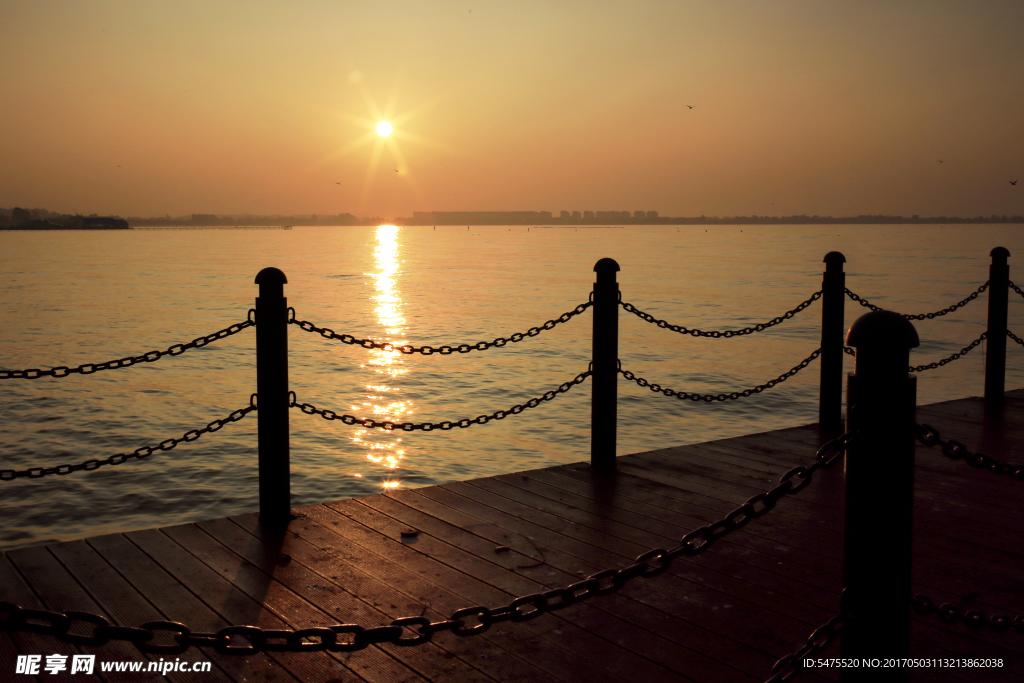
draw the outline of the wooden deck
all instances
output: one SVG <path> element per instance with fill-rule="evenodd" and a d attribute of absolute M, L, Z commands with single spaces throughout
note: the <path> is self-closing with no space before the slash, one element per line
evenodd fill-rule
<path fill-rule="evenodd" d="M 616 476 L 602 479 L 582 463 L 303 507 L 284 535 L 261 530 L 254 514 L 15 550 L 0 557 L 0 597 L 26 607 L 99 612 L 122 626 L 169 618 L 208 632 L 234 623 L 289 628 L 343 622 L 373 627 L 410 614 L 440 619 L 467 605 L 504 606 L 512 597 L 564 586 L 601 569 L 623 567 L 650 547 L 672 547 L 685 532 L 718 518 L 749 497 L 772 486 L 782 472 L 811 459 L 820 441 L 815 426 L 807 426 L 620 457 Z M 172 681 L 311 681 L 590 682 L 763 681 L 778 658 L 801 647 L 809 633 L 836 613 L 841 585 L 843 470 L 822 470 L 803 492 L 784 498 L 772 512 L 719 541 L 707 553 L 676 561 L 669 572 L 528 622 L 497 624 L 483 635 L 463 638 L 444 632 L 420 647 L 374 646 L 356 653 L 274 653 L 236 658 L 191 648 L 181 660 L 212 660 L 213 673 L 170 673 Z M 918 444 L 916 476 L 914 592 L 982 611 L 1024 612 L 1024 483 L 974 469 Z M 1024 681 L 1024 637 L 1012 631 L 996 633 L 914 616 L 911 657 L 1002 658 L 1002 669 L 919 669 L 912 681 Z M 1024 440 L 1024 390 L 1010 392 L 1002 413 L 987 415 L 979 398 L 919 407 L 917 420 L 1001 460 L 1018 460 Z M 13 674 L 16 654 L 95 653 L 99 662 L 146 659 L 130 644 L 74 647 L 47 636 L 21 633 L 0 636 L 0 680 L 32 680 Z M 100 674 L 102 680 L 163 680 L 152 673 Z M 796 681 L 838 680 L 835 671 L 800 672 Z M 38 675 L 37 681 L 94 680 L 84 675 Z M 826 654 L 838 657 L 837 643 Z"/>

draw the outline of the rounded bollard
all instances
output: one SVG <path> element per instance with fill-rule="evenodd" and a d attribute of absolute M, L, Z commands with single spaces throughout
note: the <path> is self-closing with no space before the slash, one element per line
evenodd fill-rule
<path fill-rule="evenodd" d="M 823 261 L 826 265 L 822 282 L 822 319 L 819 394 L 819 431 L 832 438 L 840 433 L 843 421 L 842 408 L 844 339 L 845 275 L 843 264 L 847 261 L 841 252 L 833 251 L 825 255 Z"/>
<path fill-rule="evenodd" d="M 592 386 L 591 463 L 593 468 L 608 472 L 615 468 L 616 446 L 618 353 L 618 324 L 619 292 L 616 275 L 620 268 L 616 261 L 610 258 L 602 258 L 595 264 L 596 280 L 593 291 Z"/>
<path fill-rule="evenodd" d="M 1004 398 L 1005 380 L 1005 362 L 1007 338 L 1007 317 L 1009 282 L 1009 268 L 1007 260 L 1011 253 L 1005 247 L 995 247 L 990 251 L 991 260 L 989 282 L 988 320 L 986 344 L 984 397 L 987 405 L 999 405 Z"/>
<path fill-rule="evenodd" d="M 259 496 L 259 520 L 265 524 L 286 524 L 290 519 L 290 467 L 287 346 L 287 302 L 283 288 L 287 281 L 285 274 L 277 268 L 269 267 L 261 270 L 254 281 L 259 287 L 259 295 L 256 299 L 256 339 Z"/>
<path fill-rule="evenodd" d="M 842 658 L 876 658 L 907 657 L 909 651 L 912 542 L 913 479 L 915 435 L 916 379 L 908 374 L 910 349 L 920 344 L 914 325 L 893 311 L 874 311 L 860 317 L 851 327 L 845 343 L 857 349 L 855 371 L 847 377 L 847 431 L 857 431 L 857 438 L 848 446 L 846 456 L 846 495 L 843 576 L 847 617 L 842 638 Z M 909 668 L 875 669 L 842 669 L 840 680 L 846 683 L 865 681 L 906 681 Z"/>

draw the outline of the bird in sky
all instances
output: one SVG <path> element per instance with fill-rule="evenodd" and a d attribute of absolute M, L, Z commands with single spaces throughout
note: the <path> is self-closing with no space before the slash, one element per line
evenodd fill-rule
<path fill-rule="evenodd" d="M 944 163 L 944 160 L 937 160 L 939 164 L 940 163 Z"/>
<path fill-rule="evenodd" d="M 687 105 L 689 109 L 693 109 L 694 107 L 695 106 Z"/>
<path fill-rule="evenodd" d="M 399 172 L 398 169 L 394 169 L 396 173 Z"/>
<path fill-rule="evenodd" d="M 1016 185 L 1018 181 L 1019 180 L 1012 180 L 1014 181 L 1009 181 L 1011 185 Z"/>

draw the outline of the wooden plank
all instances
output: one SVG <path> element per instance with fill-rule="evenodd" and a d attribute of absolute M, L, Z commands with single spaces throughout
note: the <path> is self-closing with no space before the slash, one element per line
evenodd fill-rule
<path fill-rule="evenodd" d="M 643 487 L 621 482 L 618 478 L 612 483 L 588 469 L 562 466 L 521 473 L 529 479 L 589 497 L 604 506 L 613 506 L 652 518 L 658 525 L 672 523 L 686 523 L 687 517 L 678 515 L 670 508 L 658 505 L 663 497 Z M 915 557 L 915 574 L 922 587 L 938 588 L 954 595 L 975 595 L 976 609 L 986 604 L 990 611 L 1003 610 L 1024 611 L 1016 606 L 1024 600 L 1010 593 L 986 588 L 981 584 L 949 579 L 922 568 L 920 560 Z M 836 557 L 841 557 L 841 536 L 833 529 L 829 529 L 827 538 L 802 538 L 797 542 L 814 545 L 820 552 L 834 551 Z M 831 606 L 835 600 L 831 592 L 800 583 L 800 596 L 823 606 Z M 770 515 L 750 523 L 747 527 L 729 536 L 738 542 L 745 532 L 753 532 L 767 520 L 772 519 Z M 701 556 L 701 562 L 707 562 L 721 551 L 718 544 Z M 744 578 L 742 564 L 728 569 L 737 577 Z M 516 485 L 516 475 L 499 478 Z M 794 535 L 786 535 L 786 542 L 794 543 Z M 646 520 L 638 520 L 637 524 L 647 524 Z M 759 572 L 759 567 L 752 567 L 752 571 Z M 603 509 L 594 513 L 602 516 Z"/>
<path fill-rule="evenodd" d="M 682 557 L 674 563 L 672 573 L 756 603 L 766 610 L 778 611 L 777 598 L 765 594 L 765 590 L 775 590 L 778 583 L 794 579 L 817 587 L 822 583 L 837 593 L 840 584 L 833 578 L 841 568 L 840 563 L 821 556 L 797 562 L 792 559 L 802 552 L 777 539 L 772 547 L 760 544 L 761 539 L 739 531 L 715 543 L 711 550 L 700 557 Z M 612 537 L 634 543 L 639 550 L 634 556 L 651 548 L 675 546 L 684 534 L 694 527 L 690 524 L 676 526 L 673 532 L 655 533 L 637 526 L 643 519 L 610 506 L 591 505 L 587 497 L 564 493 L 562 502 L 535 492 L 552 493 L 519 474 L 470 482 L 486 490 Z M 788 614 L 810 625 L 817 625 L 830 618 L 830 609 L 802 607 L 803 600 L 793 604 Z M 747 565 L 746 581 L 737 581 L 737 564 Z M 720 562 L 723 557 L 734 562 Z M 779 551 L 778 547 L 786 547 L 786 551 Z M 600 514 L 594 514 L 600 508 Z"/>
<path fill-rule="evenodd" d="M 76 580 L 97 602 L 101 611 L 114 623 L 123 626 L 135 627 L 154 619 L 157 610 L 149 601 L 129 584 L 86 542 L 79 540 L 47 546 L 51 553 L 63 564 Z M 167 678 L 173 681 L 197 681 L 208 682 L 212 676 L 225 676 L 224 672 L 213 662 L 210 672 L 188 671 L 173 671 L 166 674 Z M 197 662 L 211 661 L 201 650 L 193 648 L 172 658 L 158 655 L 146 655 L 152 662 L 161 660 L 187 662 L 190 669 Z M 106 658 L 110 656 L 106 648 L 101 648 Z"/>
<path fill-rule="evenodd" d="M 9 558 L 49 610 L 60 612 L 75 610 L 96 613 L 111 619 L 48 550 L 46 546 L 34 546 L 8 552 Z M 96 670 L 102 661 L 142 662 L 144 670 L 151 659 L 126 641 L 112 641 L 101 647 L 81 645 L 81 653 L 96 655 Z M 161 677 L 154 673 L 142 672 L 111 672 L 102 674 L 101 678 L 112 682 L 127 681 L 158 681 Z M 70 658 L 66 665 L 70 672 Z"/>
<path fill-rule="evenodd" d="M 841 566 L 837 566 L 832 576 L 831 590 L 818 594 L 811 590 L 805 581 L 781 577 L 772 587 L 787 599 L 780 602 L 787 606 L 795 604 L 794 600 L 806 600 L 827 608 L 834 603 L 838 596 L 839 584 L 837 580 L 841 573 Z M 935 590 L 928 590 L 929 586 L 921 584 L 921 572 L 915 572 L 914 591 L 940 595 L 944 595 L 948 587 L 945 582 L 933 576 L 930 577 L 932 587 L 937 583 L 945 590 L 937 594 Z M 601 510 L 591 511 L 597 516 L 611 517 L 617 508 L 610 504 L 609 499 L 603 498 Z M 520 475 L 507 475 L 495 478 L 512 484 L 526 486 Z M 697 564 L 710 560 L 720 543 L 716 543 L 711 550 L 694 559 Z M 1012 638 L 1006 646 L 1018 652 L 1024 652 L 1024 644 Z M 1007 610 L 1006 605 L 988 604 L 988 613 Z M 551 468 L 555 472 L 563 472 L 570 469 L 565 467 Z M 738 531 L 727 537 L 731 539 L 741 535 L 743 531 Z M 766 572 L 754 567 L 755 577 Z M 574 498 L 581 509 L 587 506 Z M 784 544 L 788 539 L 781 537 L 777 540 Z M 841 541 L 841 534 L 835 534 L 836 541 Z M 593 475 L 594 480 L 602 480 L 601 476 Z M 954 631 L 963 630 L 956 627 L 949 627 Z M 534 476 L 534 471 L 522 474 Z M 642 490 L 637 490 L 637 495 L 642 495 Z M 759 520 L 751 523 L 757 524 Z"/>
<path fill-rule="evenodd" d="M 941 459 L 941 463 L 947 471 L 941 475 L 930 475 L 932 481 L 938 483 L 933 486 L 938 492 L 929 491 L 919 483 L 930 476 L 922 474 L 920 466 L 915 472 L 915 498 L 919 504 L 926 504 L 929 508 L 957 518 L 957 523 L 970 524 L 978 523 L 987 524 L 996 518 L 1000 527 L 1024 533 L 1024 514 L 1019 506 L 1000 504 L 993 505 L 989 493 L 981 494 L 979 488 L 987 490 L 995 484 L 994 492 L 1005 499 L 1012 500 L 1020 493 L 1012 488 L 1020 484 L 1011 481 L 1009 490 L 998 486 L 1006 486 L 1004 481 L 994 481 L 1001 478 L 987 472 L 975 470 L 962 463 L 955 463 L 942 456 L 938 450 L 930 450 L 919 443 L 916 454 L 916 462 Z M 760 447 L 784 439 L 774 436 L 764 438 Z M 705 444 L 710 448 L 718 448 L 719 444 Z M 735 440 L 747 445 L 745 437 Z"/>
<path fill-rule="evenodd" d="M 961 548 L 969 550 L 969 554 L 958 553 L 958 561 L 983 570 L 986 563 L 998 563 L 1000 568 L 999 572 L 1009 577 L 1024 580 L 1024 573 L 1016 569 L 1024 560 L 1024 555 L 1011 549 L 993 548 L 984 546 L 971 537 L 969 533 L 960 533 L 958 538 L 950 540 L 949 535 L 956 533 L 948 523 L 933 522 L 915 520 L 915 542 L 939 547 L 945 555 L 951 546 L 959 544 Z M 812 501 L 805 501 L 798 496 L 794 498 L 793 507 L 811 510 Z M 1021 511 L 1015 510 L 1009 514 L 1019 516 Z M 991 512 L 1006 512 L 1001 507 Z M 659 467 L 656 463 L 651 467 Z M 725 497 L 720 492 L 719 497 Z"/>
<path fill-rule="evenodd" d="M 670 475 L 655 474 L 648 470 L 633 468 L 639 474 L 630 480 L 627 467 L 620 467 L 617 479 L 631 483 L 642 482 L 636 485 L 659 492 L 669 503 L 660 503 L 671 508 L 673 504 L 688 506 L 693 498 L 690 494 L 675 486 L 686 486 Z M 758 520 L 758 525 L 763 524 L 770 527 L 785 527 L 792 524 L 800 525 L 805 533 L 822 517 L 794 510 L 787 502 L 779 505 L 772 513 Z M 973 575 L 981 584 L 997 590 L 1006 590 L 1007 578 L 993 575 L 986 571 L 984 566 L 956 567 L 947 561 L 942 561 L 947 574 L 952 568 L 959 572 Z M 915 538 L 915 556 L 928 562 L 939 555 L 949 560 L 948 550 L 941 548 L 934 548 L 924 543 L 920 538 Z M 821 526 L 822 532 L 835 535 L 841 527 L 838 520 L 827 526 Z M 569 473 L 576 469 L 583 471 L 589 470 L 588 465 L 566 466 L 565 473 Z M 732 506 L 725 505 L 723 513 Z M 736 503 L 741 502 L 741 497 L 736 497 Z M 686 510 L 691 512 L 695 509 L 691 507 Z"/>
<path fill-rule="evenodd" d="M 110 534 L 85 540 L 136 589 L 148 598 L 164 619 L 185 623 L 193 632 L 214 632 L 231 624 L 179 580 L 173 568 L 166 568 L 121 534 Z M 242 657 L 223 656 L 212 654 L 212 658 L 232 681 L 265 681 L 269 683 L 293 682 L 299 680 L 281 667 L 264 652 L 254 656 Z"/>
<path fill-rule="evenodd" d="M 227 519 L 204 523 L 182 525 L 161 529 L 164 533 L 190 552 L 198 559 L 280 618 L 291 628 L 317 627 L 337 623 L 319 603 L 309 600 L 292 590 L 293 583 L 287 585 L 278 578 L 278 567 L 293 564 L 282 559 L 288 554 L 277 546 L 266 544 L 246 533 Z M 359 657 L 360 672 L 346 666 L 342 653 L 311 653 L 314 658 L 327 658 L 335 661 L 326 663 L 331 667 L 342 667 L 346 672 L 342 679 L 392 683 L 399 681 L 422 680 L 406 667 L 376 648 L 368 648 L 367 653 Z M 233 551 L 208 531 L 223 528 L 235 532 L 233 541 L 237 539 L 262 562 L 259 567 Z M 312 585 L 306 593 L 312 596 L 332 590 L 342 592 L 338 586 Z"/>
<path fill-rule="evenodd" d="M 228 579 L 197 560 L 193 555 L 159 530 L 146 530 L 124 534 L 128 539 L 153 558 L 181 584 L 200 597 L 228 625 L 252 625 L 267 629 L 283 629 L 288 627 L 283 620 L 236 586 Z M 254 658 L 266 657 L 280 666 L 269 669 L 271 673 L 288 674 L 303 681 L 328 680 L 344 676 L 349 672 L 335 660 L 313 653 L 273 652 L 256 654 Z"/>
<path fill-rule="evenodd" d="M 335 580 L 348 591 L 372 602 L 385 615 L 382 621 L 375 620 L 360 624 L 369 627 L 385 625 L 395 618 L 423 615 L 433 620 L 447 619 L 454 610 L 467 606 L 443 587 L 425 582 L 413 573 L 362 546 L 358 546 L 334 531 L 334 524 L 323 525 L 313 517 L 329 514 L 324 506 L 309 506 L 297 510 L 301 516 L 289 524 L 287 551 L 289 555 L 327 578 Z M 408 663 L 429 673 L 432 680 L 487 680 L 536 681 L 541 672 L 529 663 L 510 655 L 502 646 L 501 628 L 492 628 L 492 632 L 473 637 L 472 645 L 457 636 L 438 636 L 427 646 L 404 648 L 408 653 L 398 651 L 404 649 L 394 645 L 382 645 L 404 659 L 424 648 L 431 658 L 426 664 Z M 258 535 L 264 533 L 252 515 L 230 518 L 247 530 Z"/>
<path fill-rule="evenodd" d="M 279 533 L 261 526 L 254 515 L 242 515 L 237 517 L 201 523 L 201 528 L 243 558 L 273 575 L 279 581 L 315 604 L 331 617 L 330 622 L 355 623 L 369 627 L 387 624 L 395 618 L 385 607 L 394 604 L 404 615 L 421 613 L 425 606 L 416 599 L 398 592 L 371 574 L 365 573 L 351 566 L 339 555 L 312 544 L 296 531 L 282 538 Z M 345 663 L 369 680 L 389 675 L 401 681 L 400 667 L 408 669 L 410 680 L 429 680 L 435 671 L 451 677 L 465 673 L 465 663 L 449 663 L 456 655 L 433 642 L 414 648 L 375 645 L 344 657 Z M 275 548 L 275 552 L 266 552 L 266 547 Z"/>
<path fill-rule="evenodd" d="M 639 603 L 621 599 L 619 610 L 602 610 L 605 600 L 590 600 L 544 618 L 557 621 L 551 629 L 561 631 L 554 640 L 559 646 L 605 662 L 626 674 L 639 675 L 640 670 L 635 668 L 637 655 L 656 662 L 666 659 L 684 666 L 686 674 L 698 680 L 760 680 L 755 676 L 743 677 L 739 670 L 702 655 L 711 635 L 678 620 L 669 625 L 659 619 L 657 628 L 647 629 L 652 622 L 644 618 L 654 611 L 639 609 Z M 535 563 L 532 558 L 461 527 L 405 504 L 392 495 L 359 498 L 356 502 L 388 516 L 400 524 L 421 530 L 415 548 L 436 557 L 444 557 L 453 564 L 482 578 L 513 595 L 524 595 L 578 582 L 580 577 L 558 569 L 547 563 Z M 543 583 L 526 575 L 540 573 L 532 571 L 541 567 L 543 571 Z M 480 570 L 485 563 L 496 567 L 493 571 Z M 685 628 L 687 632 L 682 638 L 672 638 Z M 447 548 L 435 550 L 437 543 L 445 543 Z M 686 636 L 701 638 L 698 643 Z"/>
<path fill-rule="evenodd" d="M 942 513 L 943 517 L 941 524 L 922 520 L 922 526 L 931 532 L 956 538 L 1011 553 L 1016 553 L 1021 547 L 1020 541 L 1007 538 L 1006 527 L 989 521 L 973 519 L 969 522 L 957 513 L 963 508 L 945 503 L 948 495 L 924 498 L 929 502 L 931 509 Z M 714 451 L 694 446 L 689 446 L 667 451 L 637 454 L 633 457 L 672 466 L 677 461 L 685 462 L 692 466 L 696 462 L 698 467 L 711 471 Z M 713 476 L 708 475 L 701 480 L 713 483 L 719 480 L 739 485 L 745 482 L 754 488 L 765 485 L 757 476 L 743 472 L 743 466 L 722 461 Z M 811 502 L 841 501 L 830 488 L 811 486 L 800 494 L 800 500 Z M 915 485 L 915 497 L 923 497 L 921 487 Z M 1024 529 L 1024 514 L 1018 515 Z M 769 481 L 769 487 L 778 482 L 776 478 Z M 832 504 L 833 508 L 840 509 L 840 504 Z M 730 448 L 730 453 L 740 450 Z M 915 480 L 916 485 L 920 479 L 919 475 Z M 1004 515 L 999 521 L 1006 520 Z"/>
<path fill-rule="evenodd" d="M 13 678 L 17 654 L 37 655 L 58 654 L 67 656 L 70 663 L 72 655 L 83 654 L 78 648 L 51 637 L 29 632 L 6 633 L 0 631 L 0 638 L 14 646 L 7 651 L 15 650 L 11 659 L 4 662 L 4 674 Z M 0 555 L 0 584 L 3 588 L 3 599 L 28 609 L 47 609 L 46 605 L 41 601 L 10 560 L 6 552 Z M 66 671 L 56 674 L 43 673 L 46 679 L 66 683 L 75 681 L 74 677 Z M 24 680 L 35 678 L 25 676 Z"/>
<path fill-rule="evenodd" d="M 530 659 L 536 663 L 545 662 L 552 672 L 568 680 L 629 680 L 633 677 L 670 681 L 693 680 L 656 665 L 610 639 L 605 640 L 585 631 L 563 614 L 552 613 L 553 619 L 531 622 L 532 627 L 522 635 L 537 638 L 538 633 L 548 637 L 557 629 L 557 637 L 539 638 L 539 645 L 547 645 L 551 649 L 530 653 Z M 396 551 L 396 560 L 401 559 L 408 566 L 421 560 L 408 551 L 426 555 L 430 566 L 435 559 L 473 579 L 477 579 L 496 589 L 502 597 L 499 604 L 508 603 L 512 598 L 547 590 L 546 586 L 536 584 L 522 587 L 526 592 L 500 588 L 497 584 L 510 574 L 509 569 L 490 562 L 485 562 L 422 530 L 411 540 L 401 544 L 401 531 L 408 526 L 361 502 L 353 501 L 339 501 L 328 506 L 345 516 L 393 539 L 392 549 Z M 441 574 L 436 577 L 467 600 L 481 600 L 485 595 L 469 593 L 464 587 L 471 585 L 464 580 L 451 582 Z M 688 673 L 692 664 L 699 665 L 707 664 L 701 657 L 691 657 L 690 663 L 684 659 L 677 660 L 674 669 Z M 376 503 L 382 496 L 376 496 L 365 500 Z M 591 653 L 583 657 L 582 652 Z"/>
<path fill-rule="evenodd" d="M 799 642 L 806 637 L 806 626 L 783 618 L 781 624 L 762 614 L 758 608 L 719 591 L 711 591 L 698 584 L 684 581 L 670 575 L 660 575 L 657 587 L 649 582 L 632 582 L 621 592 L 671 614 L 675 614 L 709 629 L 777 657 L 787 652 L 793 642 Z M 559 530 L 554 530 L 529 517 L 537 517 L 515 504 L 505 505 L 500 510 L 487 504 L 494 501 L 493 497 L 465 482 L 417 490 L 421 494 L 471 514 L 486 523 L 494 524 L 510 532 L 526 536 L 543 551 L 546 562 L 554 555 L 550 552 L 557 548 L 575 558 L 561 568 L 571 571 L 582 571 L 586 576 L 598 570 L 623 567 L 630 563 L 638 547 L 618 543 L 625 554 L 579 540 L 570 527 L 551 519 L 545 520 Z M 750 611 L 756 623 L 740 632 L 736 632 L 734 620 L 724 614 L 734 614 L 744 610 Z"/>
<path fill-rule="evenodd" d="M 724 661 L 758 678 L 764 677 L 779 656 L 786 653 L 786 645 L 773 640 L 772 645 L 777 646 L 777 651 L 769 653 L 716 631 L 714 623 L 727 621 L 717 612 L 706 614 L 707 610 L 678 599 L 670 601 L 662 593 L 648 598 L 631 586 L 619 592 L 593 599 L 584 605 L 612 612 L 633 623 L 641 623 L 660 636 L 681 645 L 691 646 L 720 661 Z M 538 537 L 528 535 L 528 525 L 521 525 L 520 530 L 508 529 L 478 515 L 489 515 L 490 510 L 441 489 L 432 488 L 390 492 L 388 496 L 413 509 L 480 538 L 496 546 L 508 546 L 532 557 L 544 560 L 516 568 L 519 573 L 532 576 L 541 573 L 548 584 L 561 585 L 562 576 L 575 576 L 578 580 L 606 567 L 564 552 L 565 543 L 546 544 L 543 533 Z M 585 612 L 578 618 L 585 624 L 593 623 L 592 629 L 603 625 L 598 616 L 594 622 L 584 621 Z M 658 645 L 659 641 L 652 637 L 651 644 Z M 577 618 L 574 606 L 571 616 Z"/>
<path fill-rule="evenodd" d="M 954 461 L 941 454 L 939 447 L 928 447 L 918 443 L 915 454 L 915 480 L 927 483 L 929 488 L 942 487 L 939 491 L 946 494 L 964 485 L 971 486 L 982 485 L 988 490 L 996 491 L 1002 496 L 1012 497 L 1016 495 L 1018 483 L 1002 475 L 997 475 L 972 468 L 962 461 Z M 767 450 L 784 448 L 797 444 L 805 444 L 809 447 L 814 438 L 811 434 L 795 432 L 791 434 L 772 433 L 755 437 L 738 437 L 729 441 L 756 450 L 760 444 Z M 1014 511 L 1019 508 L 1004 504 L 992 510 L 996 514 L 1006 510 Z M 943 486 L 945 477 L 954 477 L 955 483 L 951 486 Z M 976 501 L 987 505 L 998 504 L 1003 501 L 998 500 Z M 717 441 L 702 446 L 717 449 L 720 445 Z"/>
<path fill-rule="evenodd" d="M 431 543 L 427 534 L 420 540 L 420 533 L 402 540 L 400 526 L 393 520 L 389 523 L 378 514 L 371 520 L 371 511 L 350 501 L 339 501 L 316 509 L 316 521 L 328 527 L 347 541 L 389 560 L 401 572 L 396 572 L 392 581 L 402 585 L 430 587 L 437 596 L 432 606 L 446 617 L 458 608 L 476 605 L 498 606 L 506 604 L 517 596 L 489 585 L 474 575 L 462 572 L 418 551 L 419 547 Z M 551 625 L 537 621 L 521 622 L 505 622 L 500 629 L 493 628 L 485 635 L 496 645 L 508 648 L 505 658 L 525 656 L 534 667 L 542 668 L 542 673 L 529 672 L 532 677 L 571 681 L 587 670 L 598 680 L 609 682 L 623 680 L 610 672 L 590 666 L 569 651 L 550 642 Z M 564 623 L 559 638 L 582 635 L 570 623 Z M 656 675 L 667 681 L 687 680 L 662 669 L 656 669 Z M 386 536 L 381 534 L 382 527 L 390 527 Z M 470 650 L 476 651 L 474 644 L 466 642 Z M 635 665 L 639 667 L 646 663 L 636 660 Z M 376 523 L 373 529 L 367 522 Z"/>

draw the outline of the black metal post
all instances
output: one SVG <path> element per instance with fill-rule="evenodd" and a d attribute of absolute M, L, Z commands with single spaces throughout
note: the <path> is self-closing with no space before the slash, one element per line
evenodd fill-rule
<path fill-rule="evenodd" d="M 260 289 L 256 300 L 257 388 L 258 449 L 260 521 L 267 524 L 281 524 L 290 521 L 290 473 L 287 343 L 287 302 L 282 286 L 287 283 L 286 275 L 278 268 L 268 267 L 259 272 L 255 280 Z"/>
<path fill-rule="evenodd" d="M 833 251 L 825 255 L 823 260 L 826 265 L 822 283 L 822 319 L 821 342 L 819 398 L 819 428 L 822 433 L 834 436 L 840 432 L 843 420 L 842 407 L 843 375 L 842 370 L 843 363 L 845 290 L 845 273 L 842 265 L 847 261 L 841 252 Z"/>
<path fill-rule="evenodd" d="M 874 311 L 860 317 L 850 328 L 846 343 L 856 348 L 856 370 L 847 377 L 847 430 L 856 430 L 859 436 L 847 447 L 844 564 L 844 609 L 848 614 L 842 637 L 842 658 L 878 658 L 907 657 L 909 652 L 912 542 L 913 478 L 915 436 L 916 378 L 908 375 L 909 351 L 920 344 L 914 325 L 893 311 Z M 857 668 L 840 670 L 840 680 L 844 683 L 867 681 L 906 681 L 908 669 Z"/>
<path fill-rule="evenodd" d="M 984 398 L 989 405 L 1001 403 L 1004 397 L 1005 379 L 1005 361 L 1007 337 L 1007 320 L 1009 269 L 1007 260 L 1011 253 L 1005 248 L 996 246 L 990 253 L 992 259 L 990 267 L 989 289 L 988 324 L 986 345 Z"/>
<path fill-rule="evenodd" d="M 618 353 L 618 323 L 619 291 L 615 275 L 620 269 L 616 261 L 610 258 L 604 258 L 595 263 L 596 280 L 593 292 L 592 390 L 591 463 L 593 468 L 608 471 L 615 468 L 616 442 Z"/>

